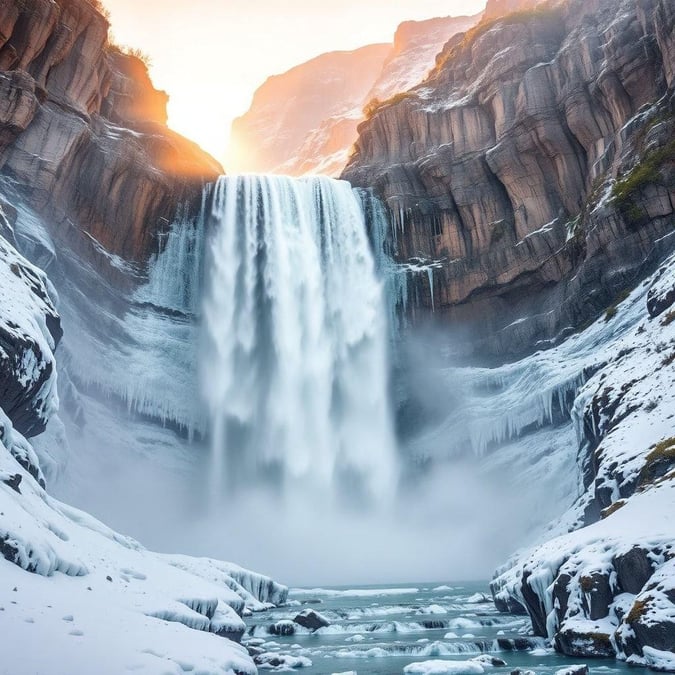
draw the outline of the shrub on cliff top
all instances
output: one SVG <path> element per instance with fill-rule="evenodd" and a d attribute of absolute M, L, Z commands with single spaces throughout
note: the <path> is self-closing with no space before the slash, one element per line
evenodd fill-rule
<path fill-rule="evenodd" d="M 613 201 L 621 210 L 629 213 L 631 208 L 635 206 L 633 200 L 648 185 L 660 183 L 661 177 L 660 172 L 666 163 L 675 161 L 675 139 L 666 145 L 650 152 L 639 161 L 627 175 L 617 181 L 614 186 L 612 192 Z"/>
<path fill-rule="evenodd" d="M 413 92 L 407 91 L 405 92 L 400 92 L 387 99 L 383 100 L 376 98 L 371 99 L 365 106 L 363 110 L 366 119 L 370 119 L 378 112 L 384 108 L 401 102 L 408 99 L 416 99 L 417 95 Z"/>
<path fill-rule="evenodd" d="M 110 37 L 108 48 L 110 52 L 121 54 L 135 58 L 139 60 L 148 68 L 152 66 L 152 60 L 149 54 L 138 48 L 119 45 L 114 42 L 114 38 Z"/>
<path fill-rule="evenodd" d="M 101 14 L 102 14 L 104 18 L 108 21 L 110 21 L 110 13 L 101 0 L 87 0 L 88 3 Z"/>

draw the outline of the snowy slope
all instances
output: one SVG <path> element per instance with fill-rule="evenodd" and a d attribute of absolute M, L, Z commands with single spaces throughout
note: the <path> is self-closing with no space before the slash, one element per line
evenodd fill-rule
<path fill-rule="evenodd" d="M 592 374 L 577 394 L 572 412 L 581 446 L 580 456 L 583 472 L 583 492 L 576 502 L 548 533 L 549 540 L 517 555 L 498 572 L 492 587 L 499 607 L 523 606 L 528 610 L 536 633 L 554 639 L 557 649 L 572 656 L 615 655 L 630 662 L 670 670 L 675 669 L 675 387 L 675 256 L 613 312 L 586 331 L 602 333 L 613 322 L 624 322 L 629 326 L 622 333 L 598 345 Z M 581 340 L 578 336 L 548 353 L 553 362 Z"/>
<path fill-rule="evenodd" d="M 231 640 L 239 640 L 245 628 L 240 615 L 285 602 L 287 590 L 269 579 L 226 562 L 150 553 L 134 540 L 116 533 L 87 514 L 57 501 L 47 494 L 35 451 L 0 407 L 0 630 L 3 636 L 3 656 L 0 672 L 18 675 L 25 673 L 119 673 L 130 669 L 150 673 L 195 671 L 211 673 L 256 673 L 256 669 L 246 650 Z M 46 290 L 50 287 L 46 277 L 22 258 L 6 240 L 0 238 L 0 326 L 3 332 L 2 352 L 16 355 L 20 368 L 13 379 L 24 387 L 33 417 L 44 422 L 58 407 L 53 352 L 56 340 L 47 325 L 58 326 L 58 316 Z M 0 393 L 0 406 L 9 407 L 13 400 L 6 389 Z"/>

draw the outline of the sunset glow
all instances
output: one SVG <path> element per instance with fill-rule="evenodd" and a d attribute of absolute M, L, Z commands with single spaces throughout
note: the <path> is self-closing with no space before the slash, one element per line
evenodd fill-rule
<path fill-rule="evenodd" d="M 237 0 L 133 0 L 103 0 L 111 15 L 112 35 L 119 44 L 143 49 L 152 60 L 151 72 L 155 85 L 169 93 L 169 123 L 171 127 L 195 141 L 221 161 L 224 161 L 231 121 L 248 109 L 254 91 L 268 76 L 282 72 L 321 53 L 336 50 L 349 50 L 371 43 L 391 41 L 396 25 L 405 20 L 476 13 L 484 7 L 486 0 L 372 0 L 367 3 L 351 0 L 333 4 L 319 3 L 309 0 L 257 0 L 253 2 Z"/>

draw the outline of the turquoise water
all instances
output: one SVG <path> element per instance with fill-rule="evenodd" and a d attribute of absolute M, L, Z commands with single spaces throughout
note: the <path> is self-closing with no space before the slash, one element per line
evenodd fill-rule
<path fill-rule="evenodd" d="M 325 587 L 319 589 L 293 589 L 289 595 L 290 606 L 256 614 L 247 619 L 248 630 L 242 642 L 269 653 L 309 659 L 312 664 L 296 671 L 305 675 L 328 675 L 353 671 L 361 675 L 391 675 L 403 672 L 404 667 L 414 662 L 436 659 L 465 661 L 483 653 L 491 654 L 507 662 L 507 666 L 485 669 L 495 675 L 506 675 L 516 668 L 532 670 L 541 675 L 552 675 L 556 670 L 572 664 L 587 663 L 595 675 L 626 674 L 629 670 L 625 665 L 610 659 L 570 659 L 554 653 L 542 638 L 531 637 L 529 620 L 525 617 L 498 614 L 490 600 L 486 583 L 450 583 L 399 584 L 380 586 Z M 332 624 L 313 633 L 296 626 L 293 635 L 272 635 L 290 624 L 277 623 L 293 619 L 299 611 L 310 608 L 321 614 Z M 630 668 L 632 675 L 639 675 L 643 669 Z"/>

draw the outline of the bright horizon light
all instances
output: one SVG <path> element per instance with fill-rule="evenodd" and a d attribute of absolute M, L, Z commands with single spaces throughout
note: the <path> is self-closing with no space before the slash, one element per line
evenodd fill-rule
<path fill-rule="evenodd" d="M 196 142 L 220 161 L 224 162 L 232 121 L 248 109 L 255 91 L 269 76 L 278 74 L 325 52 L 354 49 L 368 44 L 391 42 L 397 25 L 406 20 L 418 20 L 440 16 L 474 14 L 484 9 L 485 0 L 370 0 L 367 5 L 359 0 L 349 0 L 328 4 L 307 0 L 258 0 L 246 2 L 238 0 L 120 0 L 103 0 L 111 15 L 111 32 L 117 44 L 142 49 L 152 60 L 150 71 L 155 86 L 169 93 L 169 126 Z"/>

